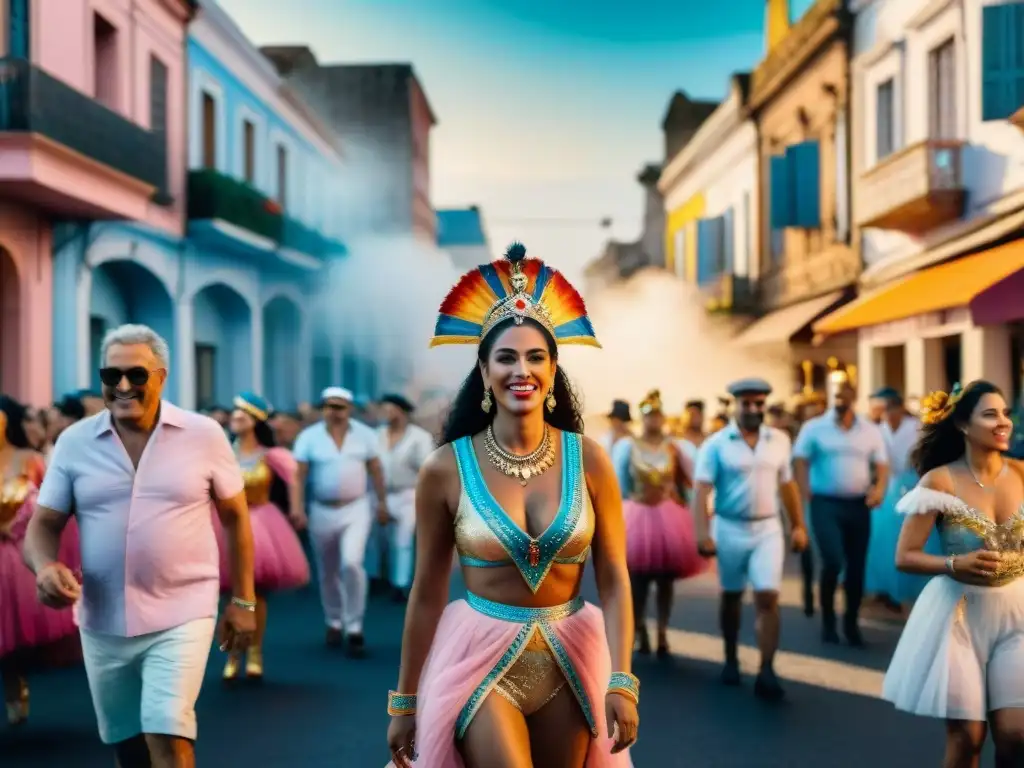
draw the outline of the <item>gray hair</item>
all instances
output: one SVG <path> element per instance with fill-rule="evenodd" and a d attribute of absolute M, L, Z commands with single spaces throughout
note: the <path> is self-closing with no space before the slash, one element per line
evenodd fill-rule
<path fill-rule="evenodd" d="M 169 366 L 169 348 L 167 342 L 150 327 L 140 324 L 125 324 L 106 332 L 101 345 L 101 360 L 105 362 L 109 348 L 114 345 L 128 345 L 143 344 L 147 346 L 164 369 Z"/>

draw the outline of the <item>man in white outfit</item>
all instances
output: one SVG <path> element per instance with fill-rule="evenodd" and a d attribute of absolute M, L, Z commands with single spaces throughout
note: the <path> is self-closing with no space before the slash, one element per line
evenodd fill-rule
<path fill-rule="evenodd" d="M 353 394 L 342 387 L 328 387 L 321 394 L 322 421 L 307 428 L 298 436 L 292 452 L 297 463 L 297 474 L 292 489 L 291 509 L 297 527 L 305 524 L 307 481 L 309 487 L 308 520 L 326 625 L 326 643 L 332 647 L 340 647 L 347 641 L 349 655 L 361 656 L 364 651 L 363 623 L 368 587 L 364 564 L 373 515 L 373 505 L 368 491 L 370 479 L 376 496 L 377 518 L 384 524 L 390 520 L 377 438 L 373 429 L 351 418 Z"/>
<path fill-rule="evenodd" d="M 726 658 L 721 680 L 728 685 L 739 685 L 738 641 L 743 594 L 748 584 L 753 588 L 757 617 L 757 633 L 762 665 L 755 684 L 755 695 L 772 701 L 782 698 L 783 692 L 772 666 L 779 639 L 779 594 L 782 581 L 785 549 L 784 534 L 779 511 L 780 496 L 791 521 L 793 550 L 800 551 L 807 546 L 800 496 L 792 475 L 790 438 L 785 433 L 763 424 L 770 384 L 760 379 L 744 379 L 731 384 L 729 391 L 736 401 L 735 420 L 706 440 L 700 449 L 695 473 L 696 487 L 694 509 L 701 555 L 717 557 L 722 596 L 720 615 Z M 712 534 L 707 531 L 711 516 L 708 500 L 713 491 L 716 498 Z"/>
<path fill-rule="evenodd" d="M 426 430 L 409 422 L 415 406 L 402 395 L 387 394 L 380 400 L 379 411 L 382 422 L 377 431 L 387 493 L 387 508 L 391 516 L 389 525 L 381 531 L 389 542 L 388 557 L 391 587 L 396 601 L 406 601 L 413 576 L 415 522 L 415 489 L 419 471 L 434 448 L 434 439 Z"/>

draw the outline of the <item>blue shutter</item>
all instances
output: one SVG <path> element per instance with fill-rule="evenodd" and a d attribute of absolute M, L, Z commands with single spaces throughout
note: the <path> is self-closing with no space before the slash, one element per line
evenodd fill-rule
<path fill-rule="evenodd" d="M 730 207 L 724 213 L 722 217 L 722 225 L 723 229 L 722 238 L 722 270 L 723 274 L 733 274 L 735 271 L 735 221 L 734 208 Z"/>
<path fill-rule="evenodd" d="M 770 183 L 770 223 L 773 230 L 783 229 L 793 225 L 793 218 L 789 164 L 789 158 L 785 155 L 771 156 L 769 169 Z"/>
<path fill-rule="evenodd" d="M 13 58 L 30 59 L 30 9 L 29 0 L 10 0 L 9 7 L 8 31 L 9 35 L 9 56 Z"/>
<path fill-rule="evenodd" d="M 982 7 L 982 120 L 1006 119 L 1024 105 L 1024 1 Z"/>
<path fill-rule="evenodd" d="M 702 219 L 697 222 L 697 284 L 702 287 L 713 277 L 714 267 L 714 220 Z"/>
<path fill-rule="evenodd" d="M 821 208 L 820 204 L 821 190 L 820 178 L 821 174 L 819 144 L 813 140 L 788 147 L 786 153 L 792 180 L 792 196 L 794 207 L 792 226 L 809 229 L 818 229 L 821 225 Z"/>

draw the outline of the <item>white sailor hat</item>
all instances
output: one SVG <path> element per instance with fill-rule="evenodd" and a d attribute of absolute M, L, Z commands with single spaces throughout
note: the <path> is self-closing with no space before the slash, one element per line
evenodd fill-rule
<path fill-rule="evenodd" d="M 728 393 L 734 397 L 746 394 L 770 395 L 772 391 L 771 385 L 766 381 L 760 378 L 745 378 L 736 381 L 730 384 L 727 389 Z"/>
<path fill-rule="evenodd" d="M 330 400 L 341 400 L 350 403 L 354 402 L 354 396 L 352 392 L 344 388 L 337 386 L 326 387 L 322 392 L 320 399 L 322 404 Z"/>

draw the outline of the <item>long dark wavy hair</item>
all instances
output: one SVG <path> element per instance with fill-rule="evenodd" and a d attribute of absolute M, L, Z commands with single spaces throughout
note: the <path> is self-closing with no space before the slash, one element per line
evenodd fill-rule
<path fill-rule="evenodd" d="M 19 402 L 8 396 L 0 395 L 0 409 L 6 416 L 5 440 L 15 449 L 28 449 L 32 447 L 29 440 L 24 424 L 29 414 L 29 409 Z"/>
<path fill-rule="evenodd" d="M 935 423 L 922 425 L 919 438 L 910 456 L 911 465 L 920 476 L 937 467 L 952 463 L 962 458 L 966 451 L 966 440 L 961 428 L 967 423 L 982 397 L 988 394 L 1003 394 L 1000 388 L 987 380 L 976 380 L 967 386 L 953 408 L 952 413 L 945 418 Z"/>
<path fill-rule="evenodd" d="M 481 433 L 493 422 L 497 407 L 492 408 L 490 413 L 485 413 L 481 408 L 485 387 L 479 365 L 474 365 L 451 404 L 440 437 L 440 444 L 451 443 L 460 438 Z M 552 390 L 556 401 L 556 407 L 550 412 L 544 407 L 544 416 L 547 423 L 562 431 L 582 434 L 584 430 L 581 401 L 574 387 L 562 367 L 557 366 Z M 477 351 L 479 363 L 486 363 L 496 340 L 515 320 L 510 318 L 495 326 L 482 340 Z M 551 359 L 556 362 L 558 358 L 557 344 L 552 336 L 541 324 L 528 318 L 523 322 L 539 330 L 544 337 Z"/>
<path fill-rule="evenodd" d="M 270 502 L 287 514 L 290 508 L 290 495 L 287 483 L 276 474 L 272 472 L 271 488 L 269 494 Z M 276 437 L 268 419 L 263 421 L 247 411 L 248 415 L 253 418 L 254 426 L 253 432 L 258 444 L 265 448 L 272 448 L 277 447 Z"/>

